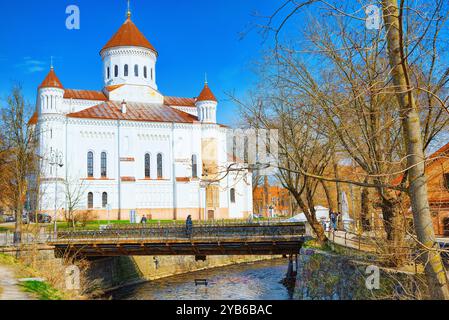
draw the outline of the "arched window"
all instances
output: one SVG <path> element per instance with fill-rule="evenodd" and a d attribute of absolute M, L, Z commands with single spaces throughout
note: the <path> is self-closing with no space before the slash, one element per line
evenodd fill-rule
<path fill-rule="evenodd" d="M 129 68 L 127 64 L 125 64 L 124 69 L 124 76 L 127 77 L 128 77 L 129 73 Z"/>
<path fill-rule="evenodd" d="M 119 75 L 119 69 L 118 65 L 115 65 L 114 72 L 115 77 L 118 77 Z"/>
<path fill-rule="evenodd" d="M 106 208 L 108 204 L 108 194 L 105 192 L 103 192 L 102 197 L 102 208 Z"/>
<path fill-rule="evenodd" d="M 88 209 L 93 209 L 94 205 L 94 196 L 92 192 L 89 192 L 88 195 Z"/>
<path fill-rule="evenodd" d="M 162 154 L 158 154 L 157 157 L 157 175 L 158 179 L 162 179 L 163 177 L 163 156 Z"/>
<path fill-rule="evenodd" d="M 148 67 L 144 66 L 144 78 L 147 78 L 147 68 Z"/>
<path fill-rule="evenodd" d="M 236 193 L 234 188 L 233 187 L 230 191 L 230 199 L 231 203 L 235 203 L 236 201 Z"/>
<path fill-rule="evenodd" d="M 147 179 L 151 178 L 151 157 L 149 153 L 145 154 L 144 168 L 145 172 L 145 178 Z"/>
<path fill-rule="evenodd" d="M 194 155 L 192 157 L 192 178 L 198 178 L 198 170 L 197 157 L 198 156 Z"/>
<path fill-rule="evenodd" d="M 134 67 L 134 71 L 135 77 L 138 77 L 139 75 L 139 69 L 138 65 L 135 65 Z"/>
<path fill-rule="evenodd" d="M 107 78 L 110 79 L 110 67 L 108 67 L 107 70 Z"/>
<path fill-rule="evenodd" d="M 93 178 L 94 174 L 94 156 L 93 152 L 88 152 L 87 159 L 87 168 L 88 178 Z"/>
<path fill-rule="evenodd" d="M 101 157 L 101 176 L 102 178 L 106 178 L 107 176 L 107 156 L 106 152 L 102 152 Z"/>

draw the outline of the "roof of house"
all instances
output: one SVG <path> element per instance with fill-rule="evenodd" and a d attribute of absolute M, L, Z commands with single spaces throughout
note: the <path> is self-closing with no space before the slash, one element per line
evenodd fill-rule
<path fill-rule="evenodd" d="M 131 46 L 141 47 L 149 49 L 153 51 L 157 54 L 157 52 L 153 45 L 149 42 L 143 34 L 132 21 L 130 17 L 129 17 L 120 28 L 102 49 L 101 52 L 107 49 L 116 47 Z"/>
<path fill-rule="evenodd" d="M 198 118 L 189 114 L 172 108 L 165 105 L 155 104 L 127 102 L 127 109 L 126 113 L 122 113 L 121 108 L 121 103 L 117 101 L 107 101 L 105 102 L 90 108 L 74 113 L 68 114 L 67 117 L 74 118 L 92 119 L 113 120 L 138 121 L 149 122 L 159 122 L 192 123 L 197 122 Z"/>
<path fill-rule="evenodd" d="M 38 112 L 36 112 L 38 111 L 34 112 L 28 123 L 28 125 L 36 125 L 38 122 Z"/>
<path fill-rule="evenodd" d="M 52 66 L 49 72 L 44 80 L 39 87 L 39 89 L 44 88 L 58 88 L 63 89 L 63 86 L 56 74 L 53 67 Z"/>

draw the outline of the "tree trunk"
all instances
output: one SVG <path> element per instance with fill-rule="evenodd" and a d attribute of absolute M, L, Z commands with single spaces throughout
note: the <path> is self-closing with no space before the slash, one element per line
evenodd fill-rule
<path fill-rule="evenodd" d="M 397 267 L 402 266 L 407 258 L 408 252 L 405 241 L 406 227 L 406 221 L 402 204 L 402 196 L 393 194 L 395 192 L 390 192 L 382 197 L 382 205 L 381 203 L 384 226 L 387 237 L 385 244 L 381 247 L 386 255 L 386 261 L 390 266 Z"/>
<path fill-rule="evenodd" d="M 315 210 L 310 209 L 304 202 L 301 198 L 300 194 L 294 190 L 290 190 L 298 205 L 303 211 L 307 219 L 307 220 L 316 236 L 319 243 L 323 246 L 327 244 L 328 240 L 328 239 L 325 233 L 323 226 L 316 218 Z"/>
<path fill-rule="evenodd" d="M 320 182 L 321 182 L 323 189 L 325 193 L 328 204 L 329 209 L 333 211 L 337 208 L 337 205 L 336 205 L 334 200 L 333 199 L 329 188 L 326 183 L 326 182 L 321 180 Z"/>
<path fill-rule="evenodd" d="M 361 227 L 363 231 L 371 231 L 371 225 L 370 221 L 371 213 L 371 208 L 370 193 L 368 188 L 363 188 L 361 195 L 361 208 L 360 221 Z"/>
<path fill-rule="evenodd" d="M 402 30 L 403 26 L 398 7 L 397 0 L 383 0 L 382 2 L 389 54 L 390 63 L 392 70 L 393 83 L 396 87 L 397 97 L 401 110 L 401 116 L 403 120 L 403 128 L 408 158 L 407 162 L 409 182 L 409 193 L 413 212 L 415 229 L 418 239 L 425 248 L 425 259 L 426 263 L 425 270 L 432 299 L 449 299 L 449 291 L 445 269 L 439 251 L 439 246 L 436 242 L 428 199 L 427 184 L 425 173 L 425 159 L 421 134 L 420 120 L 408 73 L 408 65 L 404 53 Z"/>

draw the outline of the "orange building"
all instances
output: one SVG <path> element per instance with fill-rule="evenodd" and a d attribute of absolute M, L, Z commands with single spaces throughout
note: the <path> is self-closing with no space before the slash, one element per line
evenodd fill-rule
<path fill-rule="evenodd" d="M 289 191 L 281 187 L 277 186 L 270 186 L 266 177 L 263 185 L 255 188 L 253 192 L 253 208 L 254 214 L 262 215 L 263 217 L 284 216 L 292 216 L 293 214 L 290 195 Z"/>
<path fill-rule="evenodd" d="M 435 233 L 440 236 L 449 236 L 449 156 L 449 144 L 447 144 L 431 156 L 426 166 L 426 174 L 428 178 L 428 187 L 429 201 L 432 213 Z"/>

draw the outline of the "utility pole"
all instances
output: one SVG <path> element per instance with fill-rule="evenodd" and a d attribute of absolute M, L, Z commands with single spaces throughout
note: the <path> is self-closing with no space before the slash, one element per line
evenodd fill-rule
<path fill-rule="evenodd" d="M 55 185 L 54 214 L 53 220 L 54 224 L 54 236 L 56 239 L 57 235 L 57 217 L 58 205 L 57 201 L 58 193 L 58 168 L 62 168 L 64 166 L 63 161 L 63 157 L 62 153 L 57 150 L 55 150 L 51 157 L 50 165 L 55 167 Z"/>

